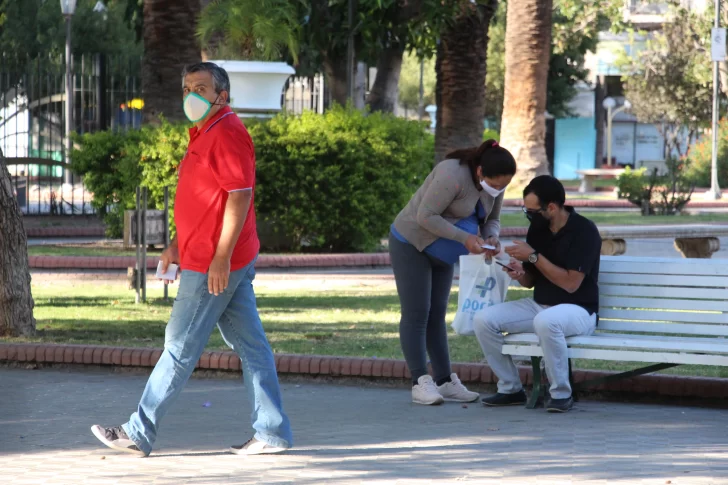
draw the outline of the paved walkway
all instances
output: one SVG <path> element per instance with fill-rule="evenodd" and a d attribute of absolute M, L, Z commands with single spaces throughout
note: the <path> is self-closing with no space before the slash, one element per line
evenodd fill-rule
<path fill-rule="evenodd" d="M 238 380 L 192 379 L 166 419 L 154 453 L 146 460 L 119 454 L 100 446 L 88 429 L 92 423 L 120 424 L 134 408 L 147 378 L 142 376 L 96 372 L 0 369 L 0 484 L 284 484 L 460 484 L 572 484 L 728 484 L 728 410 L 583 401 L 573 413 L 552 416 L 541 410 L 528 411 L 522 408 L 486 409 L 479 405 L 427 407 L 411 405 L 408 390 L 329 385 L 284 383 L 284 399 L 296 433 L 296 448 L 285 455 L 244 458 L 226 453 L 226 446 L 249 438 L 249 408 Z"/>

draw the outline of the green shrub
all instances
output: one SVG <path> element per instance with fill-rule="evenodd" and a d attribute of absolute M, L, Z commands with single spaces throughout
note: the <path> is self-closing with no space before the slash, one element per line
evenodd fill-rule
<path fill-rule="evenodd" d="M 640 208 L 643 215 L 672 215 L 679 214 L 691 198 L 695 186 L 693 181 L 686 175 L 690 164 L 689 160 L 680 160 L 671 158 L 666 161 L 668 170 L 666 174 L 659 176 L 656 168 L 648 174 L 645 167 L 634 171 L 627 167 L 624 173 L 618 177 L 617 184 L 620 198 L 625 199 Z"/>
<path fill-rule="evenodd" d="M 712 136 L 703 136 L 700 140 L 691 147 L 689 152 L 689 156 L 692 162 L 687 174 L 689 178 L 693 180 L 698 187 L 711 187 L 712 151 Z M 718 178 L 720 187 L 728 187 L 728 120 L 722 119 L 719 124 L 718 137 Z"/>
<path fill-rule="evenodd" d="M 424 125 L 383 114 L 364 114 L 353 109 L 335 108 L 322 115 L 308 112 L 300 116 L 280 115 L 267 122 L 253 124 L 249 127 L 256 146 L 257 160 L 257 183 L 256 202 L 259 220 L 285 236 L 291 249 L 296 251 L 304 247 L 311 251 L 365 251 L 375 248 L 395 217 L 429 173 L 434 155 L 434 138 L 425 132 Z"/>
<path fill-rule="evenodd" d="M 138 167 L 139 153 L 139 144 L 143 136 L 143 131 L 135 131 L 119 132 L 107 131 L 81 135 L 74 135 L 74 145 L 80 147 L 73 150 L 71 158 L 74 172 L 83 175 L 85 185 L 93 195 L 92 205 L 102 217 L 106 225 L 107 237 L 121 237 L 123 226 L 123 210 L 134 208 L 135 187 L 139 185 L 142 177 Z"/>
<path fill-rule="evenodd" d="M 308 112 L 301 116 L 280 115 L 268 121 L 251 121 L 247 123 L 256 148 L 257 167 L 256 210 L 264 250 L 353 251 L 373 250 L 387 233 L 389 225 L 430 171 L 434 157 L 434 137 L 425 131 L 423 124 L 381 114 L 365 114 L 352 109 L 335 108 L 322 115 Z M 163 120 L 160 126 L 123 133 L 99 133 L 78 138 L 80 149 L 74 152 L 74 168 L 85 177 L 86 183 L 95 196 L 94 204 L 100 209 L 112 206 L 104 218 L 109 236 L 120 237 L 123 226 L 123 211 L 134 207 L 136 186 L 140 184 L 149 188 L 149 207 L 162 209 L 164 186 L 170 187 L 170 202 L 174 201 L 178 166 L 188 144 L 187 124 L 169 124 Z"/>

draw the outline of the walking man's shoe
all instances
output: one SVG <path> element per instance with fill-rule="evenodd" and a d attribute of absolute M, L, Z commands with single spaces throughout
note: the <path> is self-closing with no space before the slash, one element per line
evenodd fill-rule
<path fill-rule="evenodd" d="M 99 425 L 93 425 L 91 429 L 93 433 L 103 444 L 112 449 L 132 454 L 141 457 L 148 456 L 142 451 L 141 451 L 134 441 L 130 439 L 121 426 L 106 428 Z"/>
<path fill-rule="evenodd" d="M 230 447 L 230 451 L 234 454 L 241 455 L 248 455 L 271 454 L 281 453 L 287 450 L 287 448 L 280 447 L 276 447 L 254 438 L 252 438 L 244 444 Z"/>
<path fill-rule="evenodd" d="M 524 390 L 519 390 L 521 391 L 511 394 L 506 394 L 498 393 L 494 395 L 483 398 L 481 401 L 485 406 L 492 407 L 519 405 L 525 405 L 527 401 L 527 396 Z"/>
<path fill-rule="evenodd" d="M 546 406 L 548 413 L 563 413 L 567 412 L 572 409 L 574 402 L 572 396 L 562 399 L 550 399 Z"/>

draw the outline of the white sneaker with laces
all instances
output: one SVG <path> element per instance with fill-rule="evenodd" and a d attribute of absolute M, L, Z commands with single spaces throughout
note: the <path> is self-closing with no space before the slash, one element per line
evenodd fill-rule
<path fill-rule="evenodd" d="M 431 376 L 427 375 L 424 375 L 418 378 L 418 384 L 413 386 L 412 391 L 412 400 L 414 403 L 426 405 L 438 405 L 444 402 L 443 396 L 439 393 L 436 385 Z"/>
<path fill-rule="evenodd" d="M 476 401 L 479 397 L 479 393 L 470 391 L 464 386 L 455 373 L 451 373 L 451 382 L 446 382 L 441 386 L 437 386 L 438 391 L 445 401 L 464 402 L 466 403 Z"/>
<path fill-rule="evenodd" d="M 276 447 L 254 438 L 252 438 L 245 443 L 241 445 L 231 447 L 230 450 L 233 454 L 242 455 L 275 454 L 285 452 L 288 448 Z"/>

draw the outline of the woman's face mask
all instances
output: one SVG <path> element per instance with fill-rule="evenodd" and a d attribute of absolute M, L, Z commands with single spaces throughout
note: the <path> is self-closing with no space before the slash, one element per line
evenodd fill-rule
<path fill-rule="evenodd" d="M 485 180 L 481 180 L 480 184 L 484 191 L 492 197 L 496 198 L 497 197 L 502 194 L 505 190 L 505 188 L 499 190 L 490 186 Z"/>

